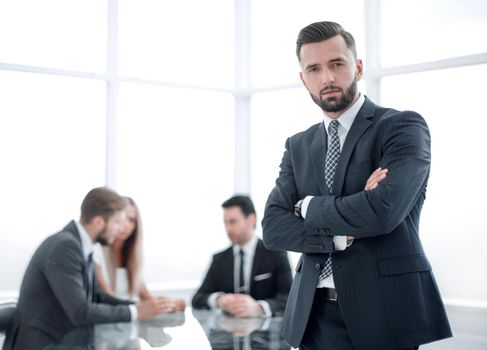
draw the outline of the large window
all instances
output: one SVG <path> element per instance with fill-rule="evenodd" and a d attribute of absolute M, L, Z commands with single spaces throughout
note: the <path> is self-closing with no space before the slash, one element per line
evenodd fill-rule
<path fill-rule="evenodd" d="M 8 0 L 0 2 L 0 140 L 2 167 L 0 174 L 0 209 L 5 219 L 0 222 L 0 265 L 10 267 L 0 280 L 0 291 L 17 290 L 27 261 L 40 241 L 79 214 L 80 201 L 89 189 L 106 184 L 139 202 L 144 223 L 144 268 L 149 288 L 157 283 L 195 287 L 206 269 L 212 253 L 228 244 L 222 221 L 221 203 L 236 191 L 251 194 L 261 220 L 265 202 L 278 174 L 286 138 L 322 120 L 321 111 L 314 105 L 299 79 L 299 67 L 295 54 L 295 42 L 299 29 L 314 21 L 331 20 L 339 22 L 356 37 L 358 55 L 364 59 L 365 75 L 359 89 L 377 103 L 401 109 L 412 109 L 424 115 L 432 130 L 433 160 L 427 199 L 422 218 L 422 238 L 444 296 L 449 300 L 468 299 L 474 304 L 487 303 L 487 259 L 480 248 L 487 244 L 482 199 L 486 194 L 481 186 L 486 167 L 483 152 L 487 145 L 481 132 L 486 128 L 481 95 L 487 72 L 487 45 L 481 36 L 487 29 L 487 2 L 478 0 L 395 1 L 391 0 L 306 0 L 300 1 L 274 0 L 191 0 L 171 1 L 149 0 Z"/>
<path fill-rule="evenodd" d="M 120 28 L 119 39 L 120 45 L 119 66 L 121 75 L 125 76 L 202 86 L 224 87 L 232 88 L 234 80 L 234 6 L 232 1 L 218 0 L 197 1 L 193 0 L 163 1 L 157 0 L 125 0 L 120 2 Z"/>
<path fill-rule="evenodd" d="M 223 226 L 221 203 L 233 193 L 234 121 L 232 117 L 234 106 L 232 96 L 227 94 L 133 84 L 123 84 L 120 89 L 117 154 L 117 165 L 118 189 L 123 193 L 133 197 L 140 205 L 144 226 L 145 272 L 149 282 L 199 280 L 204 273 L 213 251 L 228 245 Z"/>
<path fill-rule="evenodd" d="M 36 247 L 46 236 L 60 229 L 71 219 L 78 218 L 80 205 L 84 194 L 93 187 L 103 185 L 105 177 L 105 88 L 103 82 L 63 77 L 4 71 L 0 71 L 0 150 L 2 162 L 0 177 L 0 210 L 2 217 L 0 224 L 1 239 L 0 250 L 0 263 L 2 267 L 2 277 L 0 281 L 0 297 L 3 290 L 13 290 L 19 287 L 25 265 Z"/>
<path fill-rule="evenodd" d="M 479 0 L 436 0 L 432 1 L 414 0 L 406 1 L 382 0 L 380 9 L 381 15 L 381 24 L 380 39 L 382 49 L 380 53 L 382 61 L 384 67 L 413 64 L 422 62 L 426 62 L 454 57 L 487 52 L 487 41 L 482 39 L 487 31 L 487 2 Z"/>
<path fill-rule="evenodd" d="M 144 263 L 146 280 L 149 286 L 161 283 L 162 288 L 172 281 L 195 287 L 204 272 L 213 252 L 228 244 L 222 222 L 221 203 L 234 192 L 235 122 L 234 84 L 235 76 L 235 24 L 234 2 L 225 0 L 195 1 L 108 1 L 21 0 L 0 2 L 0 144 L 2 151 L 2 171 L 0 175 L 0 208 L 5 219 L 1 223 L 0 265 L 13 267 L 0 279 L 0 295 L 14 295 L 31 254 L 41 241 L 79 215 L 79 208 L 84 195 L 93 187 L 107 185 L 135 199 L 141 207 L 144 226 Z"/>
<path fill-rule="evenodd" d="M 356 34 L 358 49 L 363 52 L 363 1 L 347 0 L 338 2 L 309 0 L 296 1 L 266 0 L 266 1 L 252 1 L 251 31 L 252 35 L 251 44 L 252 66 L 252 77 L 251 84 L 255 87 L 265 87 L 300 83 L 298 72 L 299 68 L 295 51 L 296 38 L 301 28 L 315 21 L 330 20 L 339 22 L 350 31 Z"/>
<path fill-rule="evenodd" d="M 70 0 L 45 0 L 41 1 L 29 0 L 6 0 L 0 2 L 0 62 L 24 65 L 36 66 L 101 73 L 105 72 L 106 52 L 106 46 L 107 6 L 105 1 L 93 0 L 76 1 Z"/>

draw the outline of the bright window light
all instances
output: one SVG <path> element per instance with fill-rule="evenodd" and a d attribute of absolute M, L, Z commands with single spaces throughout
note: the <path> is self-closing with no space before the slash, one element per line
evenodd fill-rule
<path fill-rule="evenodd" d="M 484 40 L 487 29 L 487 2 L 480 0 L 436 0 L 432 1 L 414 0 L 405 1 L 381 0 L 381 33 L 382 65 L 386 67 L 425 62 L 453 57 L 479 53 L 487 51 L 487 40 Z"/>
<path fill-rule="evenodd" d="M 119 66 L 121 75 L 188 84 L 221 87 L 233 87 L 234 81 L 234 10 L 233 1 L 219 0 L 196 1 L 192 0 L 169 1 L 151 0 L 126 0 L 119 3 L 120 13 L 119 38 L 120 46 Z"/>
<path fill-rule="evenodd" d="M 90 80 L 24 73 L 0 71 L 0 95 L 2 99 L 0 106 L 0 147 L 2 155 L 2 170 L 0 174 L 0 211 L 5 219 L 0 221 L 1 242 L 0 247 L 0 257 L 3 265 L 8 264 L 9 273 L 3 274 L 0 283 L 0 290 L 19 288 L 22 275 L 30 257 L 40 242 L 49 235 L 61 229 L 70 220 L 79 218 L 81 202 L 84 196 L 91 188 L 104 185 L 105 179 L 105 87 L 103 82 Z"/>
<path fill-rule="evenodd" d="M 60 69 L 104 73 L 106 69 L 107 11 L 106 1 L 94 0 L 75 1 L 71 0 L 7 0 L 0 2 L 0 62 L 47 67 Z"/>
<path fill-rule="evenodd" d="M 213 252 L 229 244 L 224 230 L 221 203 L 233 194 L 234 146 L 234 103 L 232 95 L 228 94 L 134 84 L 123 84 L 120 89 L 117 154 L 118 189 L 120 193 L 133 197 L 140 205 L 144 228 L 144 268 L 148 282 L 159 282 L 192 280 L 199 281 L 204 274 Z M 185 250 L 186 254 L 181 254 L 181 249 Z"/>
<path fill-rule="evenodd" d="M 299 67 L 295 51 L 296 39 L 300 29 L 313 22 L 327 20 L 338 22 L 355 36 L 358 51 L 364 54 L 363 45 L 363 0 L 327 1 L 304 0 L 300 1 L 280 0 L 252 1 L 251 26 L 252 30 L 251 45 L 252 83 L 253 87 L 263 87 L 286 84 L 299 83 Z"/>

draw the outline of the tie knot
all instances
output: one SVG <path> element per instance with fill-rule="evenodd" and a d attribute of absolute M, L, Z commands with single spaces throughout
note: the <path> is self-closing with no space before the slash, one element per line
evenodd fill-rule
<path fill-rule="evenodd" d="M 340 124 L 337 120 L 334 120 L 330 122 L 329 127 L 329 131 L 330 135 L 336 135 L 338 132 L 338 128 Z"/>
<path fill-rule="evenodd" d="M 243 249 L 239 249 L 239 254 L 242 258 L 244 256 L 244 252 Z"/>

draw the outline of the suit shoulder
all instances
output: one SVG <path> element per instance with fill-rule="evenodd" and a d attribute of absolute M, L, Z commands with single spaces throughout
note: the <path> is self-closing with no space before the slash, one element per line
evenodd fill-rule
<path fill-rule="evenodd" d="M 232 255 L 232 248 L 231 246 L 221 251 L 217 252 L 213 255 L 213 261 L 218 261 L 226 258 L 227 257 Z"/>
<path fill-rule="evenodd" d="M 77 241 L 75 237 L 71 232 L 67 231 L 62 231 L 52 235 L 45 240 L 43 244 L 45 252 L 45 258 L 55 258 L 58 256 L 62 256 L 64 257 L 82 255 L 82 248 L 80 242 Z"/>
<path fill-rule="evenodd" d="M 299 142 L 300 140 L 307 139 L 313 136 L 321 124 L 321 122 L 311 126 L 307 129 L 303 131 L 297 133 L 288 138 L 294 142 Z"/>
<path fill-rule="evenodd" d="M 274 259 L 278 259 L 287 258 L 288 256 L 287 251 L 271 250 L 265 247 L 262 240 L 260 240 L 259 243 L 259 249 L 263 249 L 262 250 L 265 254 L 266 257 Z"/>
<path fill-rule="evenodd" d="M 80 245 L 80 244 L 72 234 L 68 231 L 61 231 L 59 232 L 54 234 L 47 238 L 46 241 L 49 241 L 49 244 L 57 246 L 59 245 L 65 247 L 76 247 Z"/>
<path fill-rule="evenodd" d="M 31 264 L 32 264 L 41 268 L 50 262 L 75 256 L 77 249 L 76 245 L 76 241 L 72 239 L 66 235 L 60 234 L 63 232 L 58 232 L 47 237 L 39 246 L 34 253 L 31 259 Z"/>
<path fill-rule="evenodd" d="M 378 116 L 375 122 L 377 135 L 385 142 L 393 141 L 396 142 L 405 142 L 414 148 L 416 152 L 421 153 L 425 150 L 424 146 L 429 147 L 430 137 L 429 128 L 425 119 L 417 112 L 407 110 L 405 111 L 400 111 L 389 108 L 383 108 L 383 113 Z"/>
<path fill-rule="evenodd" d="M 315 124 L 305 130 L 295 134 L 288 138 L 286 145 L 287 146 L 289 150 L 296 147 L 299 148 L 304 146 L 307 145 L 312 142 L 314 136 L 322 124 L 321 122 L 316 124 Z"/>
<path fill-rule="evenodd" d="M 378 121 L 386 124 L 409 121 L 414 121 L 427 124 L 426 123 L 425 119 L 418 113 L 414 111 L 408 110 L 401 111 L 391 108 L 386 108 L 377 106 L 376 111 L 376 117 Z"/>

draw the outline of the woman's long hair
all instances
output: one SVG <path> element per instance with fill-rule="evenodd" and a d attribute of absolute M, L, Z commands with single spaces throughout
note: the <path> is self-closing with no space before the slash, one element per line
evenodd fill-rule
<path fill-rule="evenodd" d="M 138 207 L 134 200 L 129 197 L 125 197 L 130 205 L 135 209 L 135 223 L 134 230 L 124 243 L 121 252 L 121 265 L 127 269 L 128 279 L 129 296 L 138 296 L 140 285 L 141 254 L 142 238 L 142 225 L 140 212 Z"/>
<path fill-rule="evenodd" d="M 139 297 L 141 283 L 140 268 L 141 270 L 142 225 L 139 208 L 133 199 L 129 197 L 124 197 L 127 202 L 135 209 L 135 222 L 134 229 L 128 238 L 124 242 L 120 253 L 121 255 L 121 265 L 127 270 L 128 296 L 130 299 Z M 117 282 L 116 275 L 117 266 L 115 266 L 115 258 L 112 247 L 103 247 L 107 269 L 110 281 L 110 286 L 114 292 L 115 291 Z"/>

